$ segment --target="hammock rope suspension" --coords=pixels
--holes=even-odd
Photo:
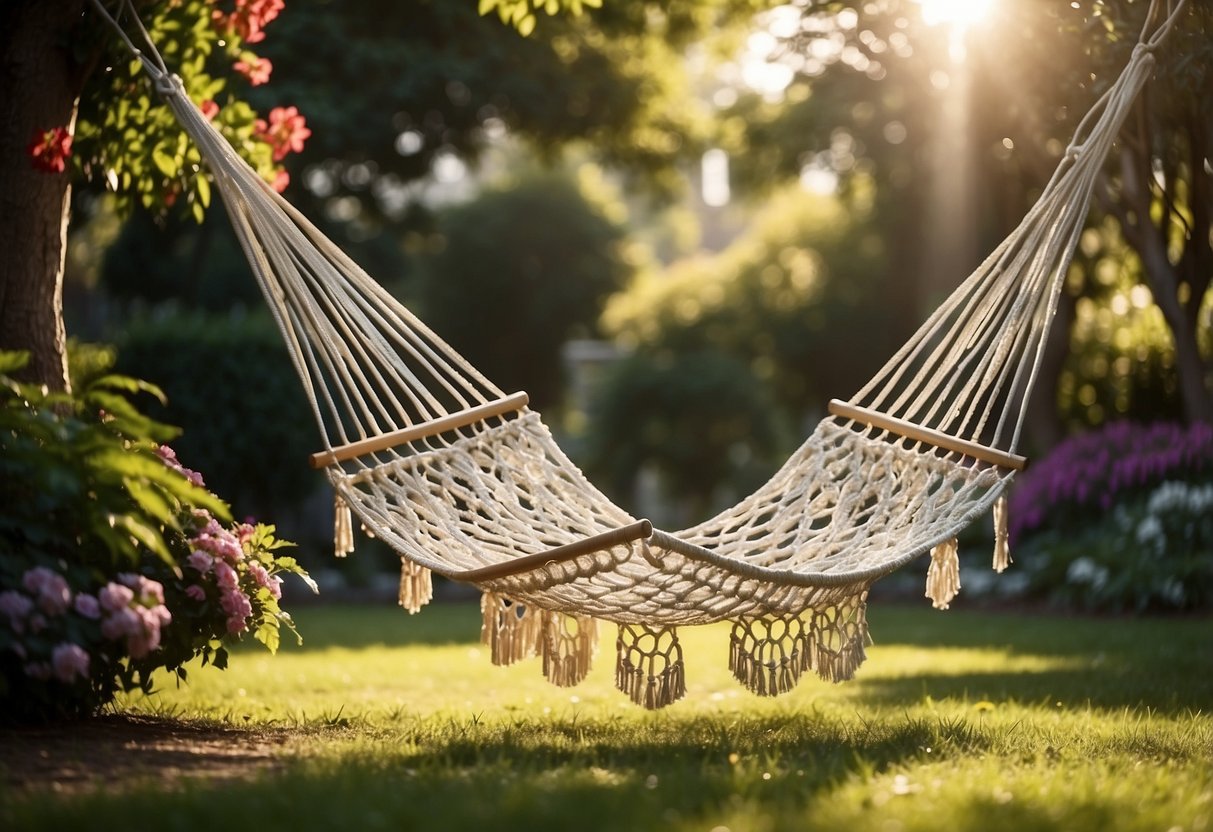
[[[644,707],[662,707],[684,696],[686,684],[678,626],[733,621],[728,664],[742,684],[762,696],[787,691],[807,669],[830,681],[848,680],[865,658],[867,589],[880,576],[930,552],[927,596],[945,609],[959,589],[955,535],[994,506],[996,521],[994,568],[1009,564],[1004,489],[1026,462],[1016,451],[1051,320],[1102,164],[1154,65],[1153,53],[1185,6],[1153,0],[1139,42],[1123,72],[1086,115],[1042,195],[1015,229],[852,398],[831,402],[829,414],[771,480],[733,507],[682,532],[666,532],[612,504],[568,459],[522,393],[508,394],[486,378],[368,275],[252,170],[199,111],[161,59],[127,0],[118,6],[133,19],[147,49],[139,50],[99,0],[92,1],[136,55],[205,159],[247,259],[287,346],[324,444],[311,463],[324,469],[336,492],[335,547],[340,554],[352,551],[354,520],[402,556],[401,604],[412,613],[431,598],[431,571],[482,589],[483,639],[497,665],[541,654],[545,676],[558,685],[576,684],[588,672],[600,619],[617,623],[616,678],[618,688]]]

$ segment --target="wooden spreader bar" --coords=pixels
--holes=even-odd
[[[1003,451],[988,446],[962,439],[869,409],[853,405],[837,400],[830,400],[828,408],[830,414],[891,432],[909,439],[933,445],[1005,468],[1021,471],[1028,466],[1028,458]]]
[[[512,576],[551,564],[555,564],[574,559],[578,556],[652,536],[653,524],[648,520],[641,521],[539,553],[523,556],[499,563],[451,574],[451,579],[463,582],[478,582]]]
[[[339,446],[329,450],[312,454],[309,460],[312,467],[319,469],[338,462],[467,426],[476,422],[525,408],[530,400],[526,392],[517,392],[504,398],[489,402],[388,433]]]

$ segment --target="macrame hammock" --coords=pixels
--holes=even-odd
[[[1101,166],[1139,91],[1152,75],[1154,51],[1185,5],[1181,0],[1155,29],[1160,0],[1153,0],[1141,38],[1121,76],[1082,120],[1054,175],[1026,217],[867,384],[848,400],[830,402],[829,414],[770,481],[732,508],[681,532],[665,532],[613,505],[564,454],[522,392],[506,395],[370,277],[251,169],[192,103],[131,12],[149,48],[139,51],[100,3],[92,0],[139,58],[210,168],[241,245],[279,327],[325,442],[311,462],[325,471],[336,492],[336,547],[339,555],[352,551],[352,512],[366,533],[387,542],[403,559],[399,602],[412,613],[431,599],[431,572],[482,589],[483,637],[497,665],[540,654],[545,677],[563,687],[583,680],[595,650],[597,618],[617,623],[616,684],[638,704],[658,709],[686,692],[679,626],[732,621],[729,667],[740,682],[760,696],[787,692],[807,670],[829,681],[849,680],[865,657],[867,593],[873,581],[929,551],[926,595],[944,609],[959,589],[956,534],[993,506],[995,522],[994,568],[1001,572],[1009,562],[1004,490],[1026,460],[1015,452],[1050,324]]]

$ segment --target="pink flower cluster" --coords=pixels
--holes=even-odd
[[[246,573],[255,587],[265,587],[274,599],[281,598],[281,578],[271,575],[261,562],[245,557],[244,545],[253,535],[253,527],[243,523],[231,531],[225,529],[205,510],[196,510],[194,514],[200,530],[189,540],[192,549],[186,564],[197,573],[200,581],[187,587],[186,594],[191,598],[200,602],[205,600],[208,593],[203,581],[213,584],[217,591],[220,606],[226,615],[226,626],[229,634],[237,635],[248,630],[248,621],[253,612],[250,596],[241,585],[241,572]]]
[[[162,628],[171,622],[172,615],[164,603],[163,586],[158,582],[137,574],[127,573],[118,576],[118,582],[108,582],[98,593],[102,636],[114,640],[125,639],[127,651],[134,658],[142,658],[159,647]]]
[[[284,0],[235,0],[234,11],[229,14],[216,9],[212,13],[212,22],[217,31],[234,33],[247,43],[256,43],[264,40],[264,27],[279,15],[285,5]]]
[[[256,136],[271,146],[274,161],[282,161],[289,153],[302,151],[305,140],[311,136],[311,131],[306,125],[305,117],[301,115],[295,106],[274,108],[269,112],[268,121],[261,119],[256,120],[254,128]]]
[[[252,86],[256,86],[267,83],[270,79],[273,67],[272,62],[267,58],[248,55],[248,59],[238,61],[232,66],[236,71],[246,77]]]
[[[179,462],[174,450],[167,445],[161,445],[157,447],[156,452],[165,465],[183,475],[190,483],[199,487],[204,487],[204,482],[201,474],[185,467]]]
[[[74,604],[70,587],[63,576],[45,567],[33,567],[23,574],[21,584],[22,590],[8,590],[0,593],[0,616],[5,617],[10,628],[17,635],[27,633],[36,634],[46,629],[52,619],[65,615],[71,608],[86,617],[89,609],[96,609],[97,599],[82,593],[75,596]],[[31,661],[25,664],[24,671],[29,677],[45,680],[52,678],[68,683],[87,678],[89,673],[89,655],[81,646],[70,642],[62,642],[52,649],[50,661]],[[11,647],[23,661],[28,658],[25,648],[19,641]]]

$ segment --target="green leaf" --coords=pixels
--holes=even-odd
[[[161,388],[153,383],[118,374],[110,374],[94,380],[90,386],[126,391],[132,393],[147,393],[153,395],[162,405],[167,403],[167,398]]]
[[[175,513],[173,508],[160,491],[140,480],[131,478],[124,478],[123,482],[131,496],[143,510],[154,517],[164,525],[176,526]]]
[[[172,177],[178,174],[180,165],[178,159],[167,151],[163,143],[157,145],[152,152],[152,159],[157,168],[166,176]]]
[[[195,185],[199,203],[204,207],[209,207],[211,199],[211,190],[208,178],[204,173],[199,173],[195,178]]]
[[[270,616],[265,619],[263,623],[254,633],[254,638],[264,644],[271,653],[276,653],[280,645],[280,637],[279,622],[276,617]]]
[[[144,522],[133,515],[117,515],[112,518],[115,528],[126,532],[139,543],[159,557],[167,564],[171,566],[175,565],[175,561],[165,542],[160,530]]]
[[[27,351],[0,351],[0,374],[9,374],[21,369],[27,365],[31,354]]]

